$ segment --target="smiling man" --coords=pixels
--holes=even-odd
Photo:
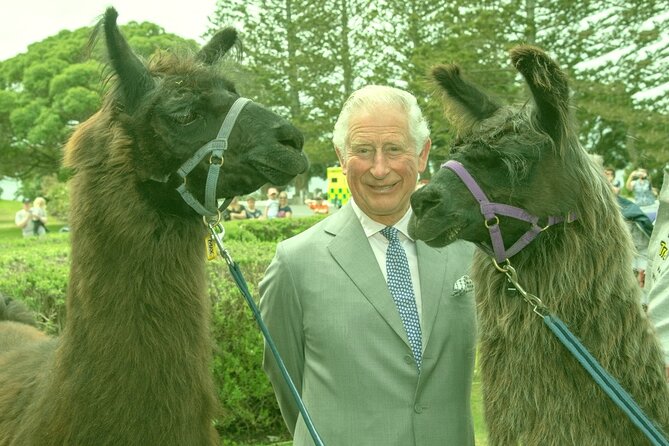
[[[414,96],[400,89],[369,85],[350,95],[334,127],[333,142],[353,198],[340,210],[303,233],[281,243],[260,285],[262,314],[294,382],[325,445],[378,445],[417,446],[470,445],[474,443],[470,404],[476,330],[472,284],[467,275],[473,246],[461,241],[437,250],[408,237],[407,224],[411,214],[409,199],[416,186],[418,175],[426,169],[430,148],[429,129]],[[273,385],[285,421],[297,446],[314,444],[272,355],[266,350],[264,367]]]

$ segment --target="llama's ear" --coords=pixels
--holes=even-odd
[[[500,108],[499,104],[476,87],[461,77],[460,70],[456,64],[435,66],[432,70],[432,76],[443,92],[446,118],[461,132],[467,132],[476,123],[490,117]]]
[[[102,20],[103,24],[106,44],[111,67],[118,77],[120,92],[122,96],[122,100],[127,112],[132,113],[145,94],[154,88],[154,82],[148,70],[141,60],[135,55],[118,29],[116,22],[118,15],[117,11],[113,7],[109,7],[106,11]]]
[[[523,45],[513,48],[510,53],[511,59],[514,66],[524,77],[531,91],[536,107],[536,117],[538,126],[545,131],[559,144],[566,136],[566,131],[568,127],[569,111],[569,88],[566,76],[556,63],[539,48],[528,45]]]
[[[239,44],[237,32],[234,28],[225,28],[215,34],[207,44],[201,49],[197,55],[197,58],[205,63],[210,65],[214,63],[229,51],[234,46]]]

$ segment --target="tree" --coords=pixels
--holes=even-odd
[[[64,30],[55,35],[30,45],[27,52],[0,62],[0,176],[8,176],[22,180],[25,195],[34,196],[41,192],[41,177],[64,176],[60,171],[60,162],[63,146],[75,126],[86,119],[98,109],[101,103],[104,57],[101,47],[94,47],[89,55],[86,51],[92,28],[81,28],[74,31]],[[132,22],[121,28],[134,50],[144,57],[148,57],[158,48],[172,48],[179,47],[196,49],[197,45],[193,42],[165,32],[156,24]]]
[[[329,140],[333,124],[344,100],[352,90],[368,83],[383,83],[409,89],[417,96],[431,123],[433,143],[431,159],[434,168],[446,157],[451,136],[448,125],[442,117],[440,99],[432,96],[433,89],[428,73],[434,64],[457,62],[469,77],[505,102],[521,101],[527,98],[516,72],[509,64],[507,50],[516,44],[531,43],[545,48],[571,76],[581,140],[588,150],[602,154],[607,162],[619,166],[640,162],[656,169],[666,160],[668,151],[663,139],[668,132],[669,94],[669,21],[663,20],[669,7],[669,0],[504,0],[435,2],[427,0],[384,0],[376,2],[361,0],[314,1],[294,0],[242,1],[220,1],[212,24],[237,23],[243,29],[249,57],[242,62],[268,106],[282,110],[303,130],[307,139],[306,150],[315,166],[311,173],[324,172],[324,165],[335,161]]]
[[[669,24],[661,19],[669,4],[666,0],[592,0],[577,2],[566,0],[498,0],[482,2],[452,2],[450,10],[440,11],[441,23],[449,23],[438,43],[428,41],[414,52],[414,64],[428,66],[437,62],[456,60],[471,78],[506,101],[525,98],[514,70],[510,69],[506,50],[517,43],[532,43],[548,50],[571,76],[581,139],[588,150],[603,155],[606,162],[619,167],[638,162],[656,171],[666,162],[668,150],[663,140],[669,132],[669,95],[645,94],[654,91],[669,91]],[[443,134],[448,136],[448,127],[441,126],[438,107],[428,103],[427,110],[433,125],[433,138],[436,142],[432,160],[446,155],[441,152]]]

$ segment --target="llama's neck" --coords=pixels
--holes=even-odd
[[[95,184],[73,190],[72,249],[67,321],[58,353],[55,385],[71,418],[72,432],[81,432],[90,428],[92,416],[102,418],[111,431],[125,425],[128,441],[142,440],[147,444],[202,444],[193,439],[210,435],[215,406],[210,374],[209,300],[206,291],[203,236],[206,232],[201,220],[160,214],[134,192],[119,182],[117,193],[95,197]],[[81,433],[81,441],[88,438]]]

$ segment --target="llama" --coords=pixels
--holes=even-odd
[[[28,339],[0,352],[0,445],[217,445],[219,440],[213,424],[217,409],[210,368],[212,344],[209,329],[210,304],[205,281],[205,237],[208,231],[202,217],[174,190],[183,185],[202,204],[210,163],[223,164],[218,181],[214,183],[217,199],[251,192],[265,183],[284,184],[307,168],[301,133],[282,118],[256,104],[247,102],[233,127],[223,159],[203,159],[183,181],[175,172],[193,153],[216,137],[222,122],[238,95],[232,83],[222,76],[214,63],[237,42],[236,32],[230,28],[217,33],[197,54],[159,55],[146,65],[132,52],[116,25],[117,11],[109,8],[96,28],[103,33],[110,58],[112,86],[100,110],[77,129],[66,146],[64,163],[75,172],[71,182],[71,266],[67,297],[67,323],[60,339],[50,339],[15,322],[0,322],[0,336],[15,336],[19,326]]]
[[[538,317],[491,259],[493,253],[500,268],[512,264],[523,289],[539,297],[550,311],[564,321],[600,363],[618,380],[659,428],[669,432],[669,398],[660,346],[640,303],[640,290],[630,266],[633,252],[630,236],[609,186],[579,144],[569,112],[569,89],[566,76],[542,50],[525,44],[510,51],[513,65],[523,76],[534,100],[518,107],[505,107],[462,78],[458,66],[436,66],[431,73],[443,92],[446,115],[457,131],[448,164],[433,176],[432,181],[412,196],[414,215],[408,228],[412,236],[432,246],[444,246],[460,238],[478,244],[472,268],[480,331],[479,357],[486,420],[491,445],[642,445],[650,443],[618,407],[614,405]],[[503,215],[482,217],[483,207],[456,172],[455,161],[463,166],[491,202],[517,207],[538,218],[534,227],[528,222]],[[500,230],[507,255],[499,259],[490,231]],[[514,255],[517,242],[531,229],[536,229],[537,237]]]

